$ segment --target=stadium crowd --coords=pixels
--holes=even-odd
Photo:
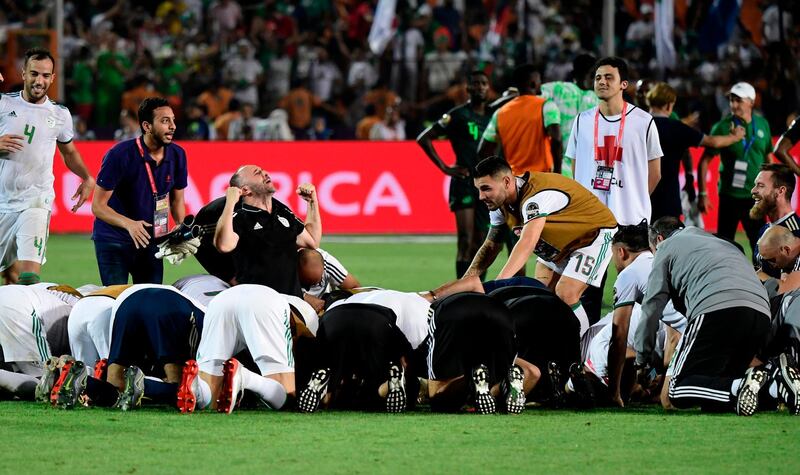
[[[510,83],[512,70],[520,64],[535,63],[545,82],[567,80],[574,54],[598,50],[602,2],[576,1],[565,8],[559,0],[495,1],[455,0],[442,1],[402,0],[397,3],[397,31],[385,50],[374,53],[366,46],[377,0],[225,0],[65,1],[63,59],[66,97],[60,99],[74,112],[79,139],[127,139],[136,134],[135,113],[140,99],[155,94],[168,98],[179,120],[178,138],[204,140],[253,140],[399,139],[413,137],[445,111],[465,100],[463,74],[475,68],[489,72],[491,83],[500,92]],[[797,4],[789,1],[783,12],[784,29],[779,28],[778,1],[719,2],[676,2],[675,27],[676,65],[664,71],[655,59],[654,2],[629,0],[619,3],[615,20],[615,42],[638,75],[631,78],[629,93],[633,96],[637,78],[665,78],[683,99],[675,106],[682,117],[691,117],[706,131],[726,109],[725,93],[736,80],[748,81],[758,89],[758,104],[773,130],[783,129],[798,107],[800,43],[796,18],[800,18]],[[15,29],[46,28],[52,21],[51,1],[6,2],[0,17],[0,44]],[[10,91],[19,83],[20,59],[3,70]],[[380,122],[388,122],[388,127],[373,127]]]
[[[743,79],[724,87],[725,112],[714,125],[697,131],[697,120],[674,113],[678,92],[666,82],[640,83],[633,103],[625,95],[635,78],[626,59],[574,53],[566,80],[541,84],[541,71],[531,63],[516,64],[505,79],[506,93],[494,100],[492,71],[478,68],[459,75],[466,96],[418,135],[419,146],[444,173],[451,175],[450,202],[460,232],[455,279],[434,289],[405,292],[366,286],[335,257],[322,249],[323,230],[315,185],[305,182],[295,190],[307,208],[305,221],[274,197],[277,190],[267,170],[245,163],[231,176],[226,194],[205,205],[196,216],[187,216],[183,196],[190,164],[178,143],[180,97],[145,89],[140,99],[130,95],[135,134],[110,147],[95,178],[72,143],[77,134],[68,108],[48,99],[57,60],[45,49],[29,49],[22,60],[22,91],[0,95],[0,269],[7,284],[0,288],[0,387],[9,398],[36,400],[64,409],[92,406],[133,410],[144,404],[170,405],[185,413],[208,409],[229,414],[242,404],[307,412],[341,408],[403,412],[424,404],[435,412],[520,413],[530,406],[583,408],[656,403],[667,409],[692,408],[750,416],[761,410],[782,410],[800,416],[800,309],[800,223],[791,206],[798,166],[788,150],[800,139],[800,125],[795,121],[773,148],[770,122],[755,109],[769,95]],[[77,208],[93,194],[93,239],[102,286],[41,282],[53,193],[52,160],[57,147],[80,182],[73,198]],[[718,233],[683,223],[708,210],[706,169],[720,155]],[[213,5],[220,41],[230,43],[241,57],[226,61],[247,61],[238,21],[222,22],[239,4],[225,0]],[[163,260],[175,265],[193,255],[207,272],[163,286]],[[451,141],[458,161],[446,165],[430,145],[430,138],[443,135]],[[369,133],[400,134],[397,102],[387,101],[387,120]],[[706,146],[698,167],[697,191],[684,158],[689,146]],[[124,2],[91,17],[98,32],[123,10]],[[499,273],[490,281],[484,275],[506,246],[509,252]],[[604,286],[613,286],[613,311],[600,314]],[[752,260],[734,238],[740,222],[747,232]],[[256,87],[245,104],[259,111],[262,96]],[[526,276],[526,263],[536,254],[533,277]],[[149,26],[145,20],[137,31],[145,43]],[[614,282],[606,282],[611,264],[618,270]],[[179,14],[159,4],[165,19]],[[686,187],[678,180],[683,162]]]

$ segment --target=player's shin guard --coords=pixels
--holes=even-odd
[[[22,285],[31,285],[36,284],[41,282],[41,278],[37,273],[29,272],[22,272],[19,276],[17,284]]]

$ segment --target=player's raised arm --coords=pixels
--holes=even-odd
[[[214,245],[220,252],[225,253],[233,251],[238,243],[239,237],[233,228],[233,222],[234,208],[241,196],[242,192],[240,188],[231,185],[226,192],[226,201],[225,206],[216,226],[214,238]]]
[[[298,247],[313,249],[319,248],[322,236],[321,219],[315,187],[311,183],[306,183],[299,186],[296,193],[307,203],[307,209],[308,209],[303,231],[298,235],[296,243]]]

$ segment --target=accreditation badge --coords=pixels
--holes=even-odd
[[[169,194],[165,194],[155,197],[155,206],[153,224],[153,230],[155,239],[168,234],[169,199]]]
[[[596,171],[596,175],[593,182],[593,187],[595,190],[606,191],[610,191],[613,177],[614,169],[613,167],[604,166],[598,165]]]

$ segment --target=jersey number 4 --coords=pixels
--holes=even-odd
[[[28,144],[31,144],[32,141],[34,136],[36,127],[26,123],[24,131],[24,135],[28,138]]]

